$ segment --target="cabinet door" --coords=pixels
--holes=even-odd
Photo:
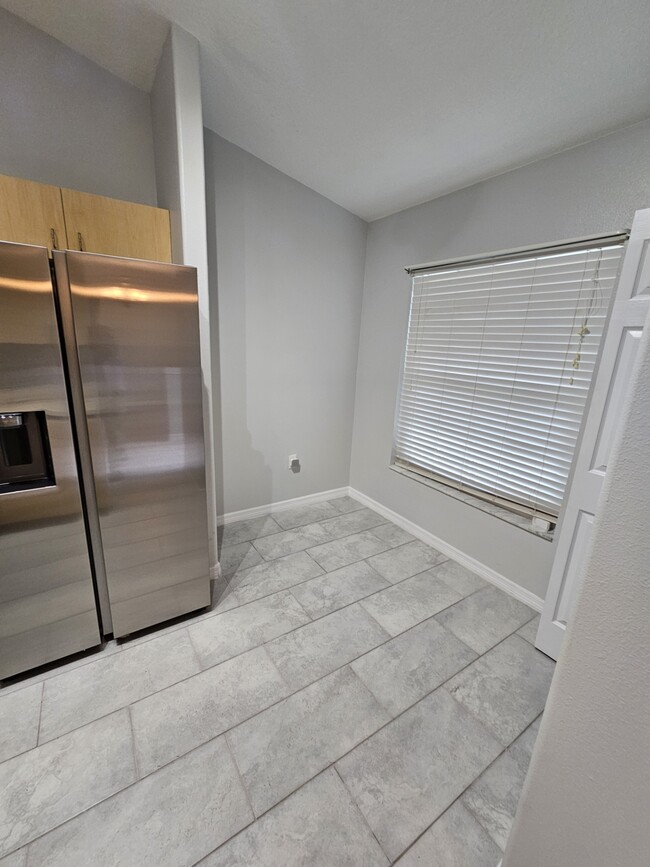
[[[99,253],[123,257],[171,263],[171,246],[169,212],[162,209],[67,189],[61,189],[69,249]]]
[[[28,244],[65,249],[67,245],[60,188],[4,175],[0,175],[0,240]]]

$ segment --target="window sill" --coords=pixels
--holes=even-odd
[[[530,518],[514,513],[499,505],[485,501],[473,495],[456,489],[420,475],[404,468],[392,464],[388,467],[393,471],[414,481],[431,488],[445,495],[469,505],[547,541],[552,541],[554,537],[554,530],[546,531],[539,530],[533,527]]]

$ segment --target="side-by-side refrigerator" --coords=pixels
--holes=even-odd
[[[54,252],[51,261],[45,248],[4,243],[0,243],[0,680],[99,644],[108,636],[120,637],[208,605],[210,598],[196,271],[191,268],[77,252]]]

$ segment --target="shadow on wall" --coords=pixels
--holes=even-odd
[[[237,465],[245,465],[255,482],[255,499],[263,504],[272,502],[271,470],[266,463],[262,453],[253,448],[252,437],[247,425],[246,314],[246,272],[244,206],[241,197],[231,197],[237,204],[237,208],[230,208],[228,214],[228,262],[219,262],[219,230],[216,203],[217,197],[216,159],[210,135],[205,135],[206,212],[208,245],[208,269],[210,304],[210,330],[212,349],[212,373],[215,449],[215,479],[217,516],[223,516],[227,499],[227,485],[237,485]],[[236,275],[239,296],[236,315],[227,322],[229,345],[237,347],[237,358],[222,359],[220,340],[220,314],[219,281],[224,273]],[[234,453],[224,454],[224,425],[228,432],[226,439],[234,443]],[[218,560],[222,561],[223,525],[218,527]],[[236,560],[240,553],[232,550],[229,554],[229,568],[237,568]],[[242,545],[241,558],[245,557],[247,545]],[[228,376],[226,388],[222,388],[223,376]],[[224,391],[227,400],[224,406]]]

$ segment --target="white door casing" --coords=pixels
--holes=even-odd
[[[582,581],[584,564],[591,539],[593,522],[606,473],[611,449],[620,418],[646,317],[650,308],[650,209],[636,211],[622,265],[586,417],[560,525],[557,547],[535,646],[554,659],[558,657]]]

